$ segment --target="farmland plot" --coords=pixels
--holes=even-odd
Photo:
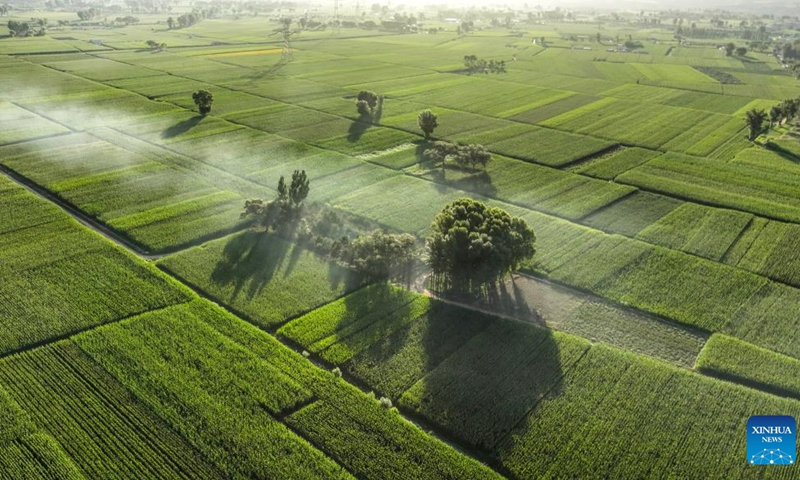
[[[498,447],[495,453],[500,462],[519,478],[560,478],[565,475],[579,477],[605,475],[620,477],[634,470],[637,475],[712,476],[721,474],[730,478],[747,476],[750,466],[742,459],[745,454],[745,437],[730,435],[731,427],[743,432],[747,418],[753,414],[782,414],[799,411],[800,403],[705,377],[691,372],[601,346],[593,346],[581,361],[568,372],[557,388],[558,393],[548,396]],[[711,466],[706,460],[711,457],[718,459]],[[628,439],[640,436],[643,440],[634,442]]]
[[[0,390],[0,409],[3,413],[0,422],[0,474],[5,478],[42,478],[65,479],[80,479],[84,478],[77,467],[51,435],[38,429],[29,416],[4,390]]]
[[[656,244],[698,255],[716,261],[720,260],[752,220],[752,215],[732,210],[717,209],[691,203],[685,203],[678,208],[663,217],[638,233],[637,238]]]
[[[132,149],[126,149],[95,137],[77,134],[65,148],[61,138],[44,140],[13,147],[0,147],[3,164],[51,191],[89,215],[98,219],[149,249],[157,251],[175,247],[237,228],[242,222],[236,217],[244,201],[242,195],[216,188],[187,170],[170,164],[171,158],[163,152],[144,152],[134,145]]]
[[[45,119],[13,104],[8,102],[0,101],[0,145],[29,140],[36,138],[45,137],[62,133],[69,133],[68,129],[58,124]]]
[[[2,209],[24,219],[16,221],[0,233],[0,273],[4,280],[0,285],[0,322],[3,326],[0,351],[6,353],[56,337],[185,300],[186,292],[151,267],[141,263],[95,234],[87,231],[50,204],[15,186],[10,187],[10,181],[0,177],[0,185],[4,185],[0,198]],[[38,292],[34,297],[29,292]]]
[[[634,237],[641,231],[670,213],[680,206],[681,202],[669,197],[638,191],[586,217],[583,221],[586,225],[611,233],[618,233],[630,237]]]
[[[668,153],[617,177],[618,181],[669,195],[690,199],[722,207],[733,208],[758,214],[771,218],[776,218],[791,221],[800,221],[800,199],[797,194],[800,183],[797,177],[785,174],[787,168],[776,168],[769,165],[757,166],[749,163],[739,162],[720,163],[716,160]]]
[[[773,221],[769,221],[756,232],[752,232],[755,237],[750,243],[744,236],[740,241],[749,243],[746,251],[736,265],[776,280],[795,286],[800,286],[800,265],[796,254],[800,240],[800,226]]]
[[[752,386],[778,395],[800,399],[800,383],[795,376],[788,375],[784,372],[797,371],[800,366],[800,360],[772,352],[767,349],[755,346],[743,341],[721,334],[714,334],[709,340],[697,358],[696,368],[704,373]]]

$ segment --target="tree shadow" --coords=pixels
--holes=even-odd
[[[424,374],[413,387],[415,395],[420,395],[418,413],[452,437],[485,452],[492,452],[519,425],[525,426],[524,418],[531,414],[542,398],[558,396],[562,389],[561,379],[563,372],[560,351],[562,347],[555,339],[551,330],[527,323],[502,318],[461,306],[444,305],[430,311],[421,341],[425,354]],[[499,291],[500,301],[508,302],[514,308],[530,309],[527,305],[515,304],[516,299],[507,292]]]
[[[174,125],[169,127],[162,132],[161,137],[164,138],[172,138],[187,132],[192,128],[198,124],[204,117],[201,115],[196,115],[191,118],[180,122]]]
[[[472,170],[476,172],[470,175],[452,179],[446,182],[448,185],[458,189],[470,191],[484,196],[493,197],[497,194],[497,188],[493,185],[491,175],[485,170]]]
[[[371,117],[368,115],[360,115],[358,119],[353,121],[350,126],[348,132],[347,140],[350,142],[357,142],[370,127],[373,126]]]
[[[211,280],[218,285],[223,286],[234,285],[234,289],[231,295],[230,301],[237,299],[247,284],[246,299],[251,299],[260,293],[263,289],[272,279],[283,263],[286,254],[291,246],[297,250],[302,248],[262,231],[251,230],[235,236],[223,247],[222,258],[215,267],[211,275]],[[291,272],[287,267],[287,273]]]
[[[764,145],[767,149],[777,154],[783,158],[792,162],[796,163],[800,162],[800,158],[796,154],[789,150],[773,142],[769,141]]]

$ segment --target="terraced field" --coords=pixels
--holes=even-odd
[[[520,37],[499,26],[457,35],[452,25],[428,17],[439,33],[397,34],[377,28],[298,29],[291,62],[285,59],[273,16],[219,13],[188,28],[166,28],[164,14],[141,14],[140,24],[110,27],[70,24],[75,12],[48,12],[61,24],[42,37],[0,39],[0,158],[0,478],[658,478],[795,478],[790,469],[754,473],[745,463],[744,429],[750,414],[800,414],[800,387],[792,374],[800,361],[800,150],[791,123],[767,128],[756,142],[748,140],[745,112],[800,96],[800,85],[771,54],[727,55],[710,41],[677,42],[672,24],[644,29],[610,20],[597,42],[593,23],[551,22],[527,25]],[[323,251],[373,229],[412,234],[421,248],[434,217],[445,204],[467,196],[521,217],[536,231],[536,255],[513,276],[505,278],[484,298],[443,298],[425,290],[425,270],[406,287],[376,281]],[[294,232],[268,232],[241,214],[246,199],[274,199],[280,178],[305,170],[312,188]],[[435,140],[484,145],[493,159],[479,168],[431,160],[425,153]],[[466,55],[506,62],[504,73],[470,73],[462,63]],[[355,99],[365,89],[381,95],[380,107],[369,115],[357,112]],[[421,133],[417,115],[425,108],[439,116],[431,139]],[[199,115],[191,94],[207,89],[215,98],[209,115]],[[644,43],[632,53],[613,47],[616,34]],[[314,214],[352,225],[323,228],[310,223]],[[168,44],[166,50],[145,49],[147,39]],[[13,10],[0,24],[29,17]]]

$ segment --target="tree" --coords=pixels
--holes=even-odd
[[[733,43],[729,43],[724,46],[726,54],[726,56],[731,56],[734,52],[736,48],[734,44]]]
[[[749,129],[749,138],[751,141],[755,139],[761,131],[763,127],[763,124],[767,117],[767,113],[763,110],[751,109],[746,113],[745,122]]]
[[[478,165],[485,167],[492,158],[491,154],[483,145],[475,144],[470,145],[460,146],[456,155],[457,159],[461,164],[465,164],[469,163],[473,169]]]
[[[456,154],[458,150],[458,146],[449,142],[441,141],[436,141],[431,148],[428,148],[423,155],[428,159],[434,161],[441,162],[443,171],[444,171],[447,158]]]
[[[277,200],[283,202],[287,202],[289,197],[288,190],[283,176],[281,176],[279,180],[278,187],[277,186],[278,196]]]
[[[290,200],[295,207],[295,208],[299,208],[303,202],[307,197],[310,190],[310,185],[305,170],[300,171],[295,170],[292,175],[292,179],[288,195]]]
[[[170,30],[174,28],[175,24],[175,20],[170,15],[167,20],[166,22]]]
[[[209,92],[205,90],[200,90],[193,93],[192,97],[194,102],[198,107],[200,114],[204,116],[211,111],[211,105],[213,102],[213,95]]]
[[[379,95],[372,91],[363,90],[358,93],[356,103],[357,110],[360,116],[364,117],[369,116],[374,116],[377,108],[380,102],[380,98]]]
[[[366,274],[373,279],[384,279],[402,277],[406,280],[410,279],[417,251],[415,239],[411,234],[392,234],[377,230],[365,235],[361,235],[350,244],[348,262],[358,270]]]
[[[776,105],[771,108],[769,113],[770,123],[770,128],[776,123],[780,121],[783,116],[783,112],[780,106]]]
[[[425,109],[420,112],[418,116],[418,124],[423,133],[426,140],[429,139],[434,131],[438,126],[438,118],[436,114],[429,109]]]
[[[739,47],[737,48],[736,49],[736,55],[742,57],[744,57],[747,53],[748,52],[747,48],[743,47]]]
[[[468,198],[461,198],[447,205],[435,218],[431,228],[432,232],[427,241],[428,264],[433,272],[433,280],[437,288],[453,288],[464,291],[472,291],[494,284],[506,274],[530,260],[534,254],[535,233],[523,219],[511,216],[503,210]]]

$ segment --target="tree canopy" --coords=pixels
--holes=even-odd
[[[406,281],[410,280],[415,258],[416,246],[415,238],[408,234],[392,234],[376,230],[368,234],[359,236],[350,245],[347,261],[358,270],[365,273],[373,279],[402,278]]]
[[[746,112],[745,121],[749,130],[749,139],[754,140],[763,129],[763,124],[767,118],[767,114],[764,110],[752,109]]]
[[[449,204],[436,216],[431,228],[432,232],[427,241],[428,264],[433,272],[433,280],[437,288],[473,291],[494,284],[506,274],[530,260],[535,252],[535,234],[523,219],[511,216],[503,210],[468,198],[461,198]]]
[[[209,92],[205,90],[200,90],[193,93],[192,97],[194,102],[198,106],[199,112],[203,115],[205,115],[211,111],[211,105],[213,102],[213,95]]]
[[[429,109],[425,109],[420,112],[418,116],[418,124],[424,135],[425,139],[429,139],[434,131],[438,126],[438,118],[436,114]]]

